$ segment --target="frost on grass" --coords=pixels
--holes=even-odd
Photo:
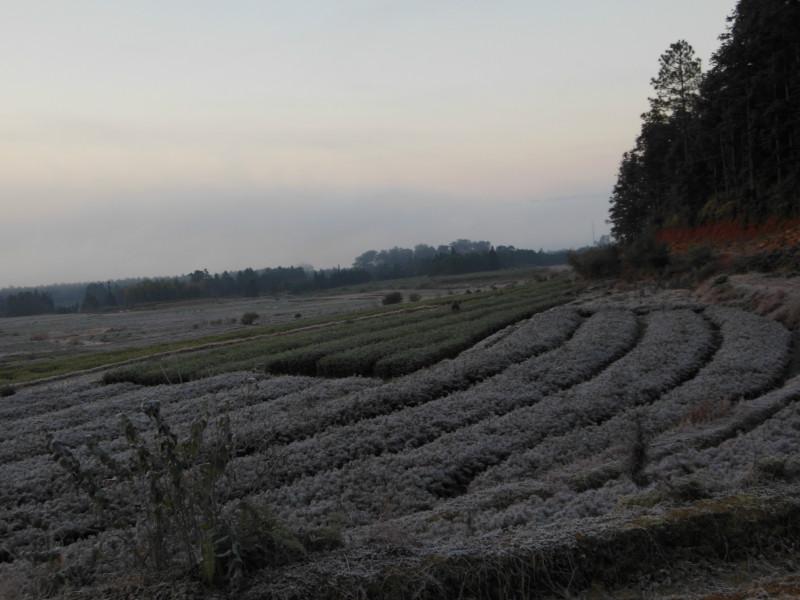
[[[592,379],[569,390],[551,395],[535,403],[449,433],[430,443],[401,454],[358,460],[341,469],[300,479],[290,486],[266,494],[276,505],[309,503],[296,516],[320,514],[335,506],[345,507],[355,525],[382,515],[399,515],[430,507],[441,499],[464,493],[473,479],[488,468],[539,443],[547,437],[611,418],[619,411],[654,399],[689,376],[700,366],[712,343],[711,328],[702,317],[691,311],[659,311],[647,316],[646,328],[641,342],[630,352]]]
[[[624,411],[604,423],[576,429],[562,436],[553,437],[523,453],[511,456],[508,460],[480,476],[471,486],[476,488],[516,479],[543,475],[548,472],[564,469],[569,463],[578,463],[575,469],[562,474],[562,478],[570,478],[578,484],[593,464],[595,481],[603,466],[608,475],[620,474],[623,469],[636,419],[642,423],[649,438],[654,438],[660,433],[679,426],[708,407],[736,407],[736,411],[747,410],[749,403],[740,400],[766,392],[782,375],[790,352],[790,334],[781,325],[739,310],[710,308],[704,313],[719,330],[720,344],[708,363],[692,378],[649,404]],[[675,447],[686,443],[686,433],[677,431],[670,441],[653,440],[649,451],[652,458],[674,452]],[[700,430],[709,424],[703,419]],[[591,456],[592,461],[583,461]]]
[[[201,406],[227,408],[235,436],[230,497],[267,502],[279,517],[305,532],[337,523],[354,551],[401,546],[419,554],[454,555],[466,549],[492,554],[563,538],[600,523],[700,497],[799,481],[800,378],[782,383],[790,351],[790,335],[781,325],[737,310],[696,306],[678,294],[643,298],[630,297],[550,310],[497,333],[457,357],[388,382],[356,377],[337,380],[296,377],[261,378],[243,372],[175,386],[143,388],[127,385],[98,388],[83,381],[23,390],[0,407],[7,419],[0,422],[0,530],[17,565],[55,545],[64,557],[91,556],[93,548],[126,533],[105,529],[83,496],[74,492],[44,454],[40,433],[46,428],[74,448],[78,459],[91,459],[83,444],[95,437],[113,457],[125,452],[113,418],[156,399],[176,432],[184,434]],[[638,434],[645,455],[633,478],[630,465]]]
[[[564,388],[577,384],[632,346],[636,339],[637,323],[633,313],[618,311],[604,311],[589,318],[565,344],[551,351],[537,355],[475,385],[468,390],[456,392],[417,406],[409,407],[387,415],[362,420],[350,425],[331,428],[312,437],[289,445],[285,450],[278,475],[285,480],[341,466],[359,458],[399,452],[424,445],[445,434],[533,403]],[[513,339],[505,338],[497,344],[485,347],[482,351],[497,352],[510,345]],[[513,337],[518,338],[526,334],[535,338],[537,331],[528,324],[514,333]]]

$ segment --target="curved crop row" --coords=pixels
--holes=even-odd
[[[376,377],[387,378],[394,377],[413,372],[419,369],[455,355],[459,352],[496,333],[498,329],[564,302],[564,297],[554,296],[532,304],[510,309],[502,313],[489,314],[471,327],[462,331],[455,330],[445,341],[425,345],[421,344],[406,348],[393,348],[394,352],[385,355],[374,363],[373,372]]]
[[[673,451],[657,456],[647,471],[658,478],[681,477],[693,473],[707,485],[715,485],[722,489],[736,486],[749,476],[757,485],[758,469],[763,466],[773,469],[771,474],[779,479],[784,476],[800,477],[800,463],[797,452],[800,447],[800,375],[790,380],[782,387],[757,399],[741,403],[736,410],[711,427],[689,431],[683,436],[683,444],[677,445],[674,437],[668,436],[666,440],[656,440]]]
[[[603,424],[572,431],[563,436],[553,437],[521,454],[515,454],[502,463],[488,470],[472,482],[471,489],[477,489],[562,469],[569,463],[590,457],[611,475],[624,469],[638,421],[649,439],[661,432],[693,418],[705,422],[715,417],[714,411],[726,408],[742,398],[752,397],[763,392],[780,379],[788,360],[791,340],[789,332],[778,323],[734,309],[709,308],[705,313],[719,329],[721,344],[710,361],[691,379],[650,404],[623,412]],[[675,448],[665,443],[652,441],[647,451],[653,459],[659,455],[673,452]],[[678,433],[678,444],[685,443],[685,434]],[[608,463],[615,460],[616,467],[610,470]],[[600,458],[602,452],[609,452],[609,457]],[[577,471],[586,470],[587,465],[580,465]],[[562,476],[573,476],[562,472]]]
[[[187,431],[192,420],[207,410],[212,414],[223,412],[229,416],[233,428],[251,424],[256,406],[262,411],[264,406],[269,405],[274,414],[290,412],[300,419],[305,408],[324,402],[332,402],[341,397],[380,384],[377,380],[358,378],[331,380],[285,376],[263,380],[260,386],[247,387],[216,396],[189,398],[170,404],[162,405],[162,414],[177,435],[182,435]],[[112,455],[126,450],[127,446],[121,433],[118,419],[106,418],[89,421],[78,427],[57,432],[55,436],[59,441],[73,448],[81,458],[89,458],[81,446],[90,438],[101,440],[101,447]],[[39,502],[48,496],[39,492],[48,488],[42,482],[59,474],[59,469],[48,456],[44,454],[44,459],[34,473],[20,475],[17,471],[18,462],[0,465],[0,476],[9,475],[9,490],[23,497],[29,494]],[[129,414],[129,419],[134,426],[147,430],[149,423],[141,412]],[[34,440],[38,442],[30,456],[22,457],[24,462],[47,449],[42,435]]]
[[[355,522],[365,522],[379,514],[403,514],[435,505],[441,498],[462,493],[475,476],[491,465],[499,463],[513,453],[523,451],[549,436],[610,418],[620,411],[648,400],[677,385],[698,368],[712,343],[712,331],[702,317],[690,311],[660,311],[647,316],[648,325],[640,344],[597,377],[566,392],[553,395],[535,404],[443,436],[431,443],[406,453],[356,461],[339,470],[321,473],[301,479],[283,488],[265,494],[279,506],[311,506],[298,512],[307,515],[323,514],[344,503]],[[396,506],[385,507],[387,495]]]
[[[265,358],[264,367],[267,372],[314,374],[327,377],[337,377],[357,375],[368,376],[376,374],[373,367],[377,361],[398,351],[412,350],[429,345],[443,348],[437,353],[428,353],[427,358],[430,362],[422,363],[418,362],[411,368],[398,369],[394,375],[402,375],[434,363],[452,355],[509,324],[564,302],[562,295],[545,294],[546,298],[533,297],[476,308],[468,312],[456,312],[435,321],[412,322],[405,326],[387,330],[382,329],[359,336],[333,340],[326,343],[303,347]]]
[[[67,408],[93,402],[128,391],[136,389],[136,385],[129,383],[114,384],[105,388],[97,386],[94,380],[88,377],[83,377],[29,387],[20,388],[14,395],[0,399],[0,439],[14,433],[12,422],[51,412],[60,411]]]
[[[10,538],[16,550],[30,549],[37,539],[35,523],[67,523],[72,531],[98,531],[102,529],[94,511],[90,510],[90,502],[84,495],[76,492],[73,485],[49,456],[45,456],[36,473],[27,476],[15,477],[14,485],[0,493],[0,500],[13,499],[15,503],[0,502],[0,530],[13,531],[14,535]],[[280,397],[268,403],[275,404],[275,410],[301,411],[304,406],[333,401],[338,397],[376,384],[376,381],[359,378],[317,381],[315,385]],[[120,436],[102,444],[103,448],[118,459],[127,453],[127,446]],[[233,430],[251,418],[246,407],[229,413]],[[73,435],[59,437],[69,445],[77,445],[85,435],[85,429]],[[83,448],[77,448],[75,454],[84,464],[91,465],[95,461]],[[180,437],[186,437],[189,424],[186,420],[177,424],[171,429]],[[12,464],[4,467],[8,475],[16,476],[13,470],[16,465]],[[119,425],[115,422],[108,425]]]
[[[310,438],[291,444],[282,451],[283,460],[277,467],[275,477],[286,480],[336,467],[361,457],[399,452],[423,445],[444,434],[493,416],[504,414],[523,405],[532,404],[544,397],[566,387],[578,384],[629,349],[637,338],[637,321],[631,312],[603,311],[589,318],[564,345],[515,365],[465,391],[461,391],[420,405],[341,427],[329,429]],[[498,344],[485,350],[491,352],[500,349]]]
[[[121,413],[132,414],[135,423],[143,405],[156,401],[162,406],[165,417],[176,423],[194,418],[206,406],[215,410],[218,405],[226,405],[233,410],[257,402],[270,400],[319,383],[317,379],[296,377],[256,378],[247,374],[217,376],[201,387],[195,382],[180,386],[128,389],[122,393],[65,409],[16,421],[0,442],[0,464],[30,456],[45,451],[44,434],[49,433],[72,445],[82,444],[90,437],[105,439],[119,435],[119,424],[117,416]]]
[[[543,352],[556,346],[569,337],[582,320],[575,311],[567,309],[554,310],[546,317],[532,318],[495,343],[488,353],[467,352],[463,360],[458,359],[441,364],[426,372],[398,380],[401,385],[386,384],[372,390],[364,390],[365,386],[375,385],[369,380],[357,379],[353,382],[362,392],[356,393],[355,397],[378,393],[372,398],[373,408],[386,407],[378,390],[389,387],[396,392],[405,386],[411,397],[424,398],[427,393],[467,384],[475,378],[489,375],[533,354]],[[259,431],[264,425],[263,419],[270,423],[283,419],[303,423],[307,422],[307,414],[328,404],[328,409],[337,410],[338,401],[331,402],[344,393],[354,389],[334,391],[330,387],[347,385],[347,380],[323,381],[299,393],[269,402],[259,403],[231,413],[234,429],[238,433],[249,428]],[[86,507],[84,502],[62,486],[40,486],[50,492],[57,488],[62,493],[59,497],[49,501],[38,492],[38,481],[15,477],[25,489],[15,486],[14,493],[18,499],[29,494],[29,502],[24,502],[6,519],[9,527],[17,527],[18,523],[67,517],[71,515],[75,522],[82,522],[84,526],[91,527],[91,516],[79,517]],[[86,436],[86,427],[78,427],[74,435],[68,435],[68,442],[76,443]],[[305,378],[274,378],[283,381],[319,381]],[[119,449],[119,443],[103,444],[109,450]],[[251,441],[246,437],[238,441],[245,449]],[[261,448],[262,436],[256,442],[255,450]],[[139,394],[147,394],[154,390],[144,389]],[[162,388],[180,390],[182,386],[175,388]],[[184,412],[181,416],[186,417],[189,413]],[[166,405],[165,414],[170,410]]]
[[[347,424],[389,413],[408,407],[426,403],[448,393],[465,388],[477,381],[493,375],[526,358],[555,348],[571,336],[582,320],[576,311],[569,309],[557,309],[535,316],[495,346],[482,352],[466,354],[362,392],[357,393],[333,403],[326,403],[312,407],[300,414],[274,413],[268,405],[256,416],[254,411],[251,423],[243,423],[237,430],[237,438],[243,446],[267,446],[279,443],[287,443],[311,436],[332,426]]]
[[[264,368],[266,358],[284,353],[290,356],[296,351],[302,355],[302,349],[312,350],[319,345],[332,343],[341,348],[364,343],[360,336],[375,340],[396,335],[406,327],[417,328],[450,320],[467,319],[476,311],[488,311],[510,304],[529,301],[544,297],[559,296],[573,287],[566,279],[560,278],[553,281],[489,294],[460,298],[461,310],[454,314],[444,300],[431,302],[431,310],[388,314],[375,319],[344,321],[327,327],[291,332],[229,346],[174,356],[162,360],[146,362],[108,372],[103,378],[106,383],[130,382],[146,385],[157,385],[165,383],[178,383],[232,371]],[[314,372],[309,368],[305,368],[300,374]]]
[[[543,352],[560,344],[571,334],[582,320],[574,310],[558,309],[545,316],[534,317],[506,337],[484,356],[479,353],[467,353],[463,360],[446,361],[430,369],[369,390],[362,389],[373,383],[359,378],[356,383],[362,391],[351,394],[349,408],[361,407],[371,410],[387,410],[387,392],[397,403],[399,391],[404,401],[423,401],[449,390],[467,385],[474,380],[498,371],[534,353]],[[276,423],[295,423],[302,428],[318,414],[345,416],[339,403],[349,404],[343,399],[328,403],[342,394],[331,392],[330,388],[341,384],[336,381],[328,381],[316,386],[317,390],[324,388],[328,393],[320,394],[313,391],[276,401],[259,403],[243,411],[235,411],[232,416],[240,448],[260,450],[270,439],[263,435],[265,428]],[[11,473],[23,463],[8,464],[4,468],[15,485],[9,493],[38,502],[51,495],[55,486],[44,483],[58,471],[46,455],[30,459],[37,461],[36,473]],[[100,435],[98,430],[79,427],[75,434],[63,432],[71,443],[85,441],[87,434]],[[50,515],[73,512],[77,508],[63,504],[70,500],[68,494],[45,512]],[[176,388],[164,387],[158,390],[190,388],[207,382],[187,383]],[[118,440],[103,445],[109,452],[120,446]],[[319,381],[306,378],[274,378],[281,381]],[[327,402],[304,400],[311,393]],[[23,511],[35,510],[30,504],[24,502]],[[282,426],[273,430],[277,435],[282,435]],[[139,394],[149,394],[151,389],[142,389]],[[111,422],[106,427],[115,428],[117,423]],[[165,405],[165,415],[170,409]]]

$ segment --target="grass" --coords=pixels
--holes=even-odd
[[[152,384],[190,379],[215,373],[241,369],[266,368],[267,358],[283,352],[296,351],[302,347],[309,349],[315,345],[329,344],[324,354],[318,354],[313,364],[324,356],[349,350],[355,344],[370,344],[380,342],[390,335],[400,339],[408,335],[417,335],[418,328],[427,328],[433,322],[428,319],[441,319],[441,325],[475,317],[473,310],[488,310],[510,305],[515,300],[525,302],[540,295],[557,297],[556,303],[564,300],[552,291],[566,292],[575,288],[564,278],[559,277],[552,280],[519,286],[512,289],[492,290],[466,295],[449,295],[408,304],[392,305],[340,314],[297,319],[278,325],[257,325],[209,336],[139,347],[97,352],[74,352],[38,358],[30,357],[6,362],[0,366],[0,386],[10,386],[90,370],[118,367],[107,381],[134,381]],[[420,347],[433,357],[451,355],[454,351],[452,343],[445,352],[431,351],[431,341],[421,339]],[[274,372],[316,372],[316,368],[293,366],[285,369],[271,367]],[[410,349],[405,339],[394,351],[381,355],[376,360]],[[459,299],[463,306],[460,316],[450,311],[450,303]],[[378,369],[382,375],[397,374],[398,368],[393,365],[391,369]],[[147,361],[140,365],[122,366],[131,361]],[[380,318],[381,327],[376,329],[374,318]],[[292,355],[291,360],[308,365]],[[220,345],[212,350],[204,348],[210,345]],[[365,368],[354,370],[365,374]]]
[[[486,336],[525,317],[568,300],[575,288],[563,278],[506,290],[461,296],[461,311],[455,312],[449,307],[454,297],[432,300],[416,304],[430,309],[417,312],[406,311],[381,317],[379,321],[367,320],[340,319],[328,327],[253,340],[234,345],[168,357],[162,360],[145,362],[109,372],[104,377],[105,383],[130,382],[146,385],[181,382],[226,372],[249,369],[257,369],[271,373],[340,376],[356,375],[389,377],[405,373],[454,355]]]
[[[357,319],[363,319],[401,310],[418,310],[422,307],[445,302],[437,299],[417,304],[413,307],[395,306],[367,309],[339,315],[298,318],[291,322],[277,325],[252,326],[224,333],[173,342],[109,351],[72,353],[53,356],[37,357],[29,355],[22,359],[8,361],[0,366],[0,386],[25,383],[45,378],[56,377],[87,370],[108,367],[121,363],[173,352],[189,351],[213,344],[244,341],[255,337],[274,334],[283,334],[287,332]]]

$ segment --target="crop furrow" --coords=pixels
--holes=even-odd
[[[341,466],[359,458],[407,451],[430,442],[443,435],[536,402],[546,396],[575,385],[603,369],[635,345],[638,332],[636,319],[632,313],[620,311],[603,311],[587,319],[562,346],[517,364],[465,391],[459,392],[384,416],[363,420],[348,426],[331,428],[313,437],[291,444],[279,451],[282,459],[273,475],[278,482],[286,483],[298,477]]]
[[[536,404],[446,435],[431,443],[406,453],[353,462],[345,468],[297,480],[293,485],[264,494],[278,505],[311,503],[307,512],[322,512],[329,498],[345,498],[356,520],[370,519],[381,513],[399,514],[434,505],[451,490],[461,491],[474,474],[551,435],[585,425],[657,396],[664,390],[681,383],[707,353],[712,337],[710,329],[701,317],[690,311],[659,312],[647,316],[648,326],[639,345],[592,380],[564,393],[553,395]],[[398,506],[389,509],[385,508],[386,497],[391,497]]]
[[[249,448],[262,448],[280,444],[287,444],[313,436],[329,428],[351,424],[429,402],[470,386],[502,371],[516,363],[555,348],[571,336],[582,320],[575,310],[567,309],[556,309],[533,316],[526,325],[507,338],[503,345],[480,353],[465,354],[365,391],[353,394],[334,403],[328,403],[313,407],[300,414],[271,414],[267,411],[259,417],[254,416],[249,424],[243,423],[237,434],[242,456],[246,455]]]
[[[71,445],[80,445],[91,437],[106,440],[120,435],[118,414],[140,414],[142,406],[155,401],[162,406],[164,417],[177,424],[192,419],[203,412],[204,407],[216,410],[222,406],[235,411],[257,402],[266,402],[307,387],[320,384],[318,379],[295,377],[254,378],[251,374],[236,374],[217,377],[207,382],[206,386],[198,387],[198,382],[191,382],[181,386],[170,386],[139,388],[108,398],[50,413],[16,421],[13,428],[0,443],[0,465],[26,458],[43,452],[46,446],[45,434],[49,433]],[[134,416],[133,421],[146,425],[143,420]]]

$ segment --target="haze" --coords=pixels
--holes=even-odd
[[[134,3],[28,0],[0,3],[0,44],[3,93],[0,103],[0,286],[184,273],[197,268],[228,269],[310,263],[318,267],[347,265],[364,250],[468,237],[524,247],[552,249],[586,244],[605,231],[608,199],[621,154],[633,144],[660,53],[679,37],[687,39],[707,64],[735,0],[599,0],[494,2],[345,0],[280,2],[140,1]]]

